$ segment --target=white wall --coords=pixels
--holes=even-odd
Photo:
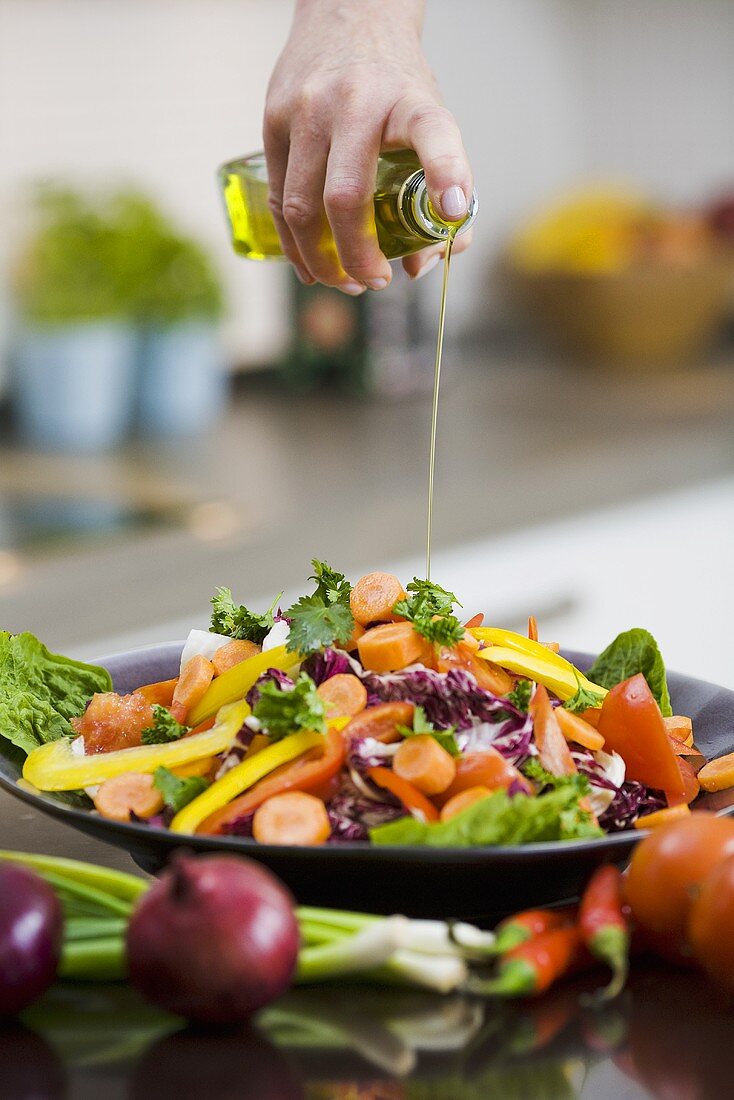
[[[734,4],[730,0],[428,0],[425,45],[447,102],[459,118],[476,171],[482,209],[476,224],[476,247],[456,265],[451,308],[456,325],[474,323],[489,254],[526,209],[583,175],[632,175],[664,196],[695,199],[719,182],[734,181]],[[0,265],[18,224],[15,201],[24,181],[38,175],[59,173],[82,179],[130,178],[150,188],[215,251],[232,300],[229,340],[236,356],[256,361],[278,350],[285,335],[282,271],[238,260],[229,249],[212,173],[222,158],[261,146],[261,113],[268,76],[288,29],[292,0],[0,0]]]

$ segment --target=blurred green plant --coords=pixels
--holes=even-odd
[[[165,325],[191,319],[218,320],[223,307],[221,284],[208,257],[197,243],[178,232],[146,196],[132,189],[101,196],[89,196],[70,188],[47,184],[36,189],[33,206],[34,226],[13,272],[13,285],[19,312],[25,320],[43,326],[112,319],[148,325]]]

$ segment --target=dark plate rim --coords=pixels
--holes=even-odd
[[[533,862],[540,857],[573,857],[584,852],[606,850],[613,859],[616,851],[622,854],[633,844],[651,833],[649,829],[630,829],[597,838],[540,842],[509,846],[443,847],[407,846],[376,846],[363,841],[348,841],[337,845],[310,847],[287,845],[262,845],[247,837],[217,836],[175,834],[135,823],[114,822],[35,793],[10,780],[0,772],[0,787],[26,803],[47,814],[83,828],[91,819],[100,833],[108,832],[120,838],[129,837],[132,845],[139,841],[168,848],[189,847],[245,854],[256,851],[283,862],[292,859],[321,861],[325,855],[337,861],[357,856],[370,861],[441,863],[449,855],[452,862],[457,864],[493,861],[500,863]],[[106,667],[108,662],[137,656],[153,650],[184,645],[179,640],[150,644],[93,659],[92,663]],[[574,650],[574,658],[593,663],[594,656]],[[716,811],[718,816],[734,815],[734,805]],[[719,687],[707,681],[696,680],[702,684]]]

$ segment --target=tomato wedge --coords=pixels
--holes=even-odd
[[[514,682],[511,676],[503,669],[491,662],[476,659],[472,650],[466,643],[461,642],[452,648],[441,647],[438,652],[438,672],[448,672],[455,668],[462,668],[472,673],[476,679],[479,687],[497,695],[506,695],[512,690]]]
[[[660,710],[642,674],[638,674],[613,687],[605,698],[601,710],[598,729],[605,739],[605,752],[616,751],[626,762],[627,778],[640,781],[648,786],[666,791],[672,797],[686,795],[685,786],[677,758],[669,740]]]
[[[204,819],[197,829],[198,833],[221,834],[238,819],[254,811],[268,798],[286,791],[302,791],[319,797],[324,793],[327,797],[333,793],[331,781],[343,764],[345,753],[345,742],[340,731],[330,728],[324,736],[324,745],[305,753],[293,761],[283,765],[261,780],[250,789]]]
[[[439,821],[439,815],[438,811],[428,798],[408,781],[404,779],[388,768],[378,766],[368,769],[367,774],[369,779],[379,787],[386,790],[395,795],[410,813],[427,823]]]
[[[578,771],[550,701],[547,689],[542,684],[538,684],[532,698],[529,709],[534,725],[534,736],[541,764],[547,771],[556,776],[571,775]]]
[[[531,788],[527,780],[517,768],[508,761],[495,749],[490,747],[485,750],[469,753],[456,759],[456,775],[450,786],[434,799],[441,808],[454,796],[468,789],[479,787],[487,788],[492,791],[502,788],[506,789],[517,783],[518,789],[530,794]]]

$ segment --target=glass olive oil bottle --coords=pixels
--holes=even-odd
[[[467,214],[459,226],[442,220],[430,203],[423,171],[416,155],[411,149],[382,153],[378,161],[374,207],[376,231],[380,247],[387,259],[395,259],[416,252],[437,241],[446,241],[450,235],[464,233],[474,221],[478,206],[476,191],[472,196]],[[249,259],[262,260],[282,257],[278,236],[268,205],[268,186],[264,153],[255,154],[225,163],[218,172],[235,251]]]

